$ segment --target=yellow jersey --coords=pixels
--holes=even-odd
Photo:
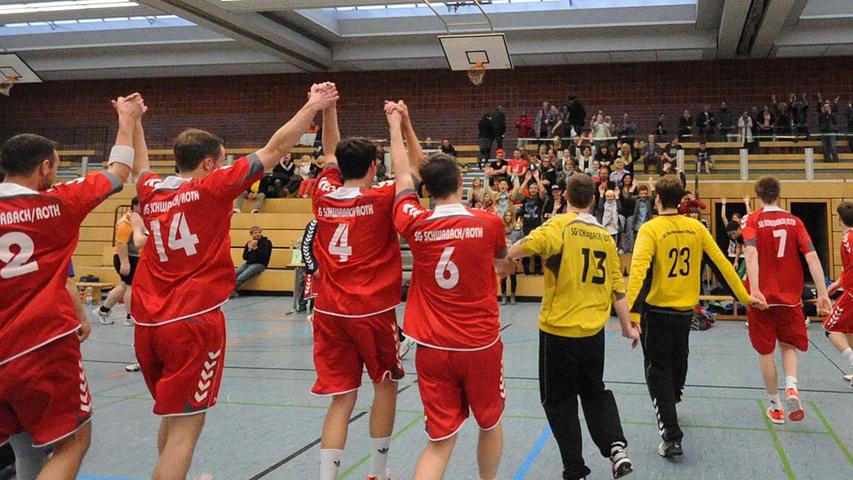
[[[591,336],[599,333],[610,317],[613,297],[622,298],[625,294],[625,284],[620,267],[620,261],[614,240],[592,215],[572,212],[556,216],[531,232],[521,243],[525,254],[542,256],[545,260],[545,290],[539,317],[540,328],[547,333],[560,336],[578,338]]]
[[[751,298],[743,283],[704,225],[697,220],[678,214],[658,215],[645,223],[639,230],[633,252],[628,289],[628,299],[632,322],[639,324],[641,313],[647,308],[669,311],[688,312],[698,304],[701,285],[701,270],[704,257],[725,288],[742,303],[748,304]]]

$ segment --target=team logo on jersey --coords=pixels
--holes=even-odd
[[[159,178],[152,178],[144,182],[144,186],[151,188],[157,188],[162,182],[163,184],[163,180]]]
[[[80,410],[86,414],[90,413],[92,408],[91,403],[91,397],[89,392],[88,385],[83,368],[82,361],[78,361],[79,375],[79,392],[81,404],[80,405]]]
[[[323,192],[328,193],[336,190],[336,187],[331,184],[328,180],[328,179],[324,177],[319,182],[317,186],[318,189]]]
[[[212,378],[214,375],[215,368],[218,363],[218,358],[220,357],[222,350],[220,349],[215,352],[209,352],[208,354],[209,360],[206,360],[200,375],[200,379],[197,385],[197,389],[194,395],[194,398],[197,403],[203,402],[209,395],[209,389],[212,384]]]
[[[424,211],[416,206],[412,204],[406,204],[402,206],[402,213],[410,216],[416,218],[421,215]]]

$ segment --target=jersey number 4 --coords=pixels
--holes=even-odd
[[[336,229],[333,235],[328,248],[329,254],[339,256],[339,263],[346,263],[352,254],[352,247],[348,244],[349,228],[349,224],[339,224]]]
[[[196,255],[197,251],[196,246],[199,242],[197,235],[190,232],[185,215],[181,212],[177,212],[172,220],[169,229],[168,244],[168,248],[173,251],[183,249],[187,257]],[[159,220],[153,220],[151,223],[151,228],[154,238],[155,247],[161,262],[165,262],[169,260],[164,243]]]
[[[37,271],[39,269],[37,261],[29,261],[34,252],[34,242],[27,234],[20,232],[11,232],[0,237],[0,261],[7,263],[0,271],[0,278],[7,279],[16,277]],[[12,253],[12,245],[19,247],[17,253]]]

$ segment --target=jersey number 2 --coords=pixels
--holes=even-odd
[[[435,271],[435,279],[439,287],[446,290],[449,290],[455,287],[459,281],[459,271],[457,266],[450,259],[456,247],[446,247],[443,251]]]
[[[181,212],[177,212],[173,218],[169,230],[168,245],[169,249],[175,251],[181,249],[185,251],[186,256],[194,256],[197,252],[195,245],[199,243],[198,236],[190,232],[185,215]],[[151,229],[154,236],[155,247],[161,262],[169,261],[164,244],[159,220],[153,220],[151,223]]]
[[[28,262],[34,253],[34,244],[31,238],[23,232],[11,232],[0,237],[0,261],[8,264],[0,270],[0,278],[7,279],[16,277],[37,271],[39,267],[37,261]],[[12,245],[16,245],[20,248],[17,254],[12,253],[11,248]]]

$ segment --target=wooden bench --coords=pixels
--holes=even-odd
[[[738,314],[738,307],[739,303],[737,299],[728,295],[700,295],[699,300],[700,302],[721,301],[727,301],[734,302],[734,306],[732,314],[718,314],[714,317],[718,320],[745,320],[745,315]]]
[[[100,303],[103,289],[112,289],[118,284],[114,282],[78,282],[77,285],[78,288],[88,289],[92,289],[92,304]]]

